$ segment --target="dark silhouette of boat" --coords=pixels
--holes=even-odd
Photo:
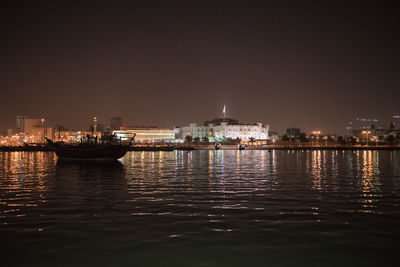
[[[130,140],[129,144],[122,144],[120,140],[116,139],[114,135],[108,135],[104,136],[98,141],[98,137],[90,137],[89,135],[77,145],[66,144],[63,142],[55,142],[50,139],[46,138],[49,145],[56,154],[59,159],[87,160],[116,160],[123,157],[127,153],[134,138]]]

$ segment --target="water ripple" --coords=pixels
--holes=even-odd
[[[130,152],[117,163],[83,163],[58,161],[52,152],[0,152],[0,231],[4,241],[0,250],[5,261],[14,261],[15,265],[25,265],[33,258],[38,265],[53,265],[58,261],[71,266],[79,258],[83,265],[90,265],[92,257],[99,257],[103,260],[97,265],[126,265],[133,261],[140,265],[213,265],[240,266],[251,261],[255,265],[309,265],[310,261],[316,265],[335,266],[339,264],[338,259],[346,259],[343,265],[392,265],[397,262],[400,214],[400,152],[373,151],[221,151]]]

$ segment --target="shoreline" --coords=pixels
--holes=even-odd
[[[400,151],[400,146],[343,146],[327,146],[329,147],[321,146],[282,146],[248,146],[243,150],[351,150],[355,151],[364,150],[371,150],[394,151]],[[181,147],[183,148],[175,148],[175,150],[215,150],[215,147],[185,147],[187,148]],[[219,150],[240,150],[235,146],[222,146]]]
[[[326,146],[270,146],[246,146],[245,150],[308,150],[340,150],[361,151],[367,150],[390,151],[400,151],[400,146]],[[172,146],[168,147],[160,146],[132,146],[128,151],[165,151],[182,150],[186,151],[201,150],[215,150],[214,146]],[[47,146],[0,146],[0,152],[50,152],[52,151],[51,147]],[[238,150],[237,146],[233,145],[226,145],[221,147],[221,150]]]

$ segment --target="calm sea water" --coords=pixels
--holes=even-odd
[[[0,152],[0,266],[242,266],[400,266],[400,152],[381,151],[176,151],[172,152],[130,152],[118,162],[110,163],[59,162],[52,152]]]

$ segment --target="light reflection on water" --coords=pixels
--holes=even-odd
[[[148,258],[150,252],[175,265],[210,265],[217,263],[229,266],[242,265],[250,260],[256,265],[272,264],[289,265],[305,264],[311,261],[333,266],[339,264],[344,256],[350,265],[373,264],[382,261],[391,264],[397,261],[397,240],[400,236],[398,226],[400,215],[400,161],[399,152],[375,151],[218,151],[130,152],[119,162],[110,163],[62,162],[57,160],[52,152],[24,152],[0,153],[0,231],[8,243],[0,246],[9,260],[23,251],[37,260],[41,265],[60,260],[71,263],[76,255],[89,255],[86,261],[98,254],[104,255],[102,264],[118,263],[123,264],[135,260],[142,264],[163,265],[164,261]],[[217,253],[230,256],[226,259],[219,258]],[[334,257],[329,263],[322,260],[327,257]],[[23,257],[19,257],[21,266],[26,264]],[[349,252],[353,258],[346,258]]]

